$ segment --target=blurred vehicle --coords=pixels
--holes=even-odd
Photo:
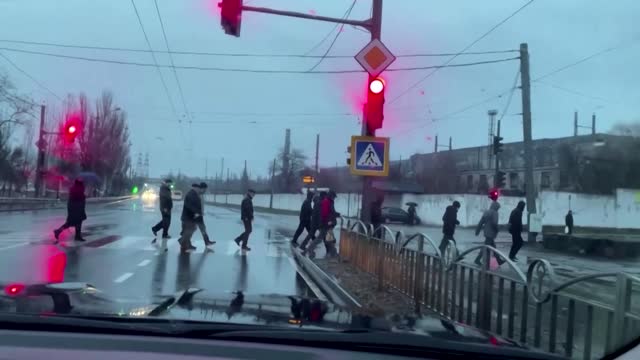
[[[183,195],[182,191],[178,190],[174,190],[173,192],[172,190],[172,199],[175,200],[183,200]]]
[[[146,190],[142,193],[141,197],[143,201],[153,201],[157,199],[158,195],[154,190]]]
[[[408,212],[400,208],[392,207],[382,207],[382,218],[385,223],[400,223],[412,225],[417,225],[421,224],[421,220],[416,214],[414,224],[410,224],[410,217]]]

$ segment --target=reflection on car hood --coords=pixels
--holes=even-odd
[[[383,317],[373,317],[340,307],[330,303],[308,298],[275,294],[216,293],[193,288],[171,295],[157,296],[149,300],[123,299],[112,298],[94,287],[84,283],[35,284],[14,290],[15,294],[7,290],[8,283],[0,285],[6,290],[0,294],[0,312],[82,316],[150,317],[164,319],[275,326],[282,327],[332,331],[366,330],[408,333],[445,339],[450,341],[471,342],[496,346],[523,347],[515,342],[501,338],[487,332],[432,315],[390,315]]]

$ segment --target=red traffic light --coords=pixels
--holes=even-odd
[[[383,79],[379,78],[377,78],[370,82],[369,86],[369,90],[374,94],[379,94],[384,91],[385,84]]]
[[[369,82],[366,109],[366,122],[368,131],[372,136],[376,130],[382,128],[384,117],[385,90],[386,84],[382,78],[374,78]]]
[[[242,10],[243,4],[243,0],[223,0],[217,4],[221,9],[221,24],[226,34],[232,35],[238,37],[240,36],[241,20]]]
[[[68,143],[72,143],[76,140],[75,139],[79,132],[79,129],[77,125],[73,123],[69,123],[64,126],[64,129],[62,136],[63,134],[64,140]]]
[[[70,125],[69,127],[68,125],[67,132],[69,134],[75,134],[77,130],[75,126],[74,125]]]
[[[488,196],[491,200],[495,201],[498,199],[499,195],[499,190],[495,188],[491,189],[490,188]]]
[[[6,295],[11,296],[16,296],[20,294],[24,291],[26,285],[22,284],[11,284],[7,286],[6,286],[4,290]]]

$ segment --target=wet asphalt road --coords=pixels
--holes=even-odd
[[[278,234],[268,219],[257,216],[249,243],[252,250],[247,252],[241,251],[233,240],[243,229],[237,211],[208,206],[205,211],[205,220],[209,234],[216,244],[206,249],[199,231],[194,234],[193,243],[198,249],[188,254],[180,254],[177,240],[180,230],[180,215],[182,203],[178,202],[173,210],[172,224],[169,232],[173,236],[164,245],[160,238],[157,245],[152,245],[153,235],[150,229],[160,218],[157,203],[144,203],[140,200],[129,200],[115,204],[91,206],[87,208],[88,218],[83,227],[84,243],[74,242],[72,228],[62,233],[60,243],[55,246],[52,230],[64,222],[66,215],[65,210],[54,210],[19,213],[4,213],[0,215],[0,283],[17,282],[30,283],[53,282],[87,282],[115,297],[144,298],[173,293],[191,287],[203,288],[216,293],[226,293],[241,290],[248,294],[313,295],[300,276],[290,255],[289,243],[283,236]]]

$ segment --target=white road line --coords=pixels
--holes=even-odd
[[[148,259],[146,259],[142,261],[136,266],[143,267],[147,265],[152,261]]]
[[[287,256],[287,260],[288,259],[292,266],[296,271],[302,278],[319,300],[323,301],[327,301],[328,299],[326,297],[313,281],[308,277],[301,271],[293,258],[289,256]],[[297,251],[294,249],[292,249],[292,251]]]
[[[119,277],[114,280],[115,283],[121,283],[125,281],[133,275],[133,273],[129,272],[127,273],[125,273]]]
[[[18,243],[11,245],[9,245],[4,247],[0,247],[0,251],[5,250],[6,250],[18,247],[27,245],[29,243],[25,242],[20,242],[22,243]]]

